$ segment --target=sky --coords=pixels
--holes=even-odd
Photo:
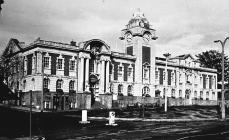
[[[5,2],[2,6],[2,11],[0,17],[0,53],[4,50],[10,38],[15,38],[22,42],[29,44],[39,37],[42,39],[66,43],[68,43],[73,40],[79,42],[96,38],[104,40],[114,51],[124,52],[124,47],[123,43],[119,38],[121,34],[121,31],[129,21],[136,9],[140,8],[154,29],[156,30],[157,40],[153,42],[155,48],[156,56],[162,56],[162,54],[169,52],[173,56],[189,53],[193,55],[212,49],[220,51],[222,49],[220,45],[213,42],[215,40],[224,40],[229,34],[229,0],[5,0]],[[228,42],[225,46],[225,53],[229,55],[229,39]]]

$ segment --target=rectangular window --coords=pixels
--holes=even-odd
[[[36,61],[35,63],[35,57],[33,57],[32,64],[32,69],[35,69],[35,65]]]
[[[179,90],[179,97],[182,97],[182,90]]]
[[[62,69],[62,67],[63,59],[58,59],[57,65],[57,69]]]
[[[75,70],[75,61],[74,60],[70,60],[70,70]]]
[[[123,72],[123,68],[121,67],[119,67],[118,70],[118,75],[121,76],[122,76]]]
[[[158,79],[159,77],[159,72],[157,71],[155,71],[155,79]]]
[[[49,68],[49,57],[44,57],[44,68]]]
[[[131,77],[132,75],[132,68],[128,68],[128,77]]]
[[[164,70],[163,72],[163,80],[165,80],[165,75],[166,77],[165,73],[166,74]]]
[[[194,91],[194,97],[196,100],[197,96],[197,91]]]
[[[209,100],[209,92],[206,92],[206,100]]]
[[[203,100],[203,91],[200,91],[200,99]]]
[[[48,89],[48,79],[44,79],[44,88]]]
[[[214,101],[215,97],[215,92],[212,92],[212,98]]]
[[[144,68],[144,69],[143,73],[144,71],[143,76],[144,79],[148,79],[149,77],[149,69],[148,68]]]
[[[24,72],[27,73],[27,60],[25,58],[24,63]]]

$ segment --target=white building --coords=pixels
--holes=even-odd
[[[192,56],[187,54],[168,60],[167,67],[165,58],[160,58],[155,56],[155,49],[154,45],[157,38],[155,35],[155,30],[151,28],[150,24],[141,11],[135,12],[126,26],[121,32],[122,34],[120,38],[123,42],[126,49],[126,53],[115,52],[111,51],[110,46],[100,39],[93,39],[83,42],[77,43],[72,41],[70,44],[43,40],[39,38],[30,44],[26,45],[16,39],[11,39],[2,55],[7,58],[15,58],[22,63],[12,63],[11,75],[8,80],[9,86],[14,90],[22,91],[25,100],[24,104],[28,104],[29,100],[27,94],[31,89],[33,96],[33,104],[42,106],[44,102],[44,108],[58,108],[65,109],[74,108],[76,103],[76,94],[86,91],[90,91],[95,95],[96,99],[102,94],[110,93],[114,95],[133,96],[162,97],[166,91],[168,97],[192,99],[217,100],[217,71],[214,69],[204,68],[200,67],[198,62]],[[167,69],[167,74],[165,74],[165,69]]]

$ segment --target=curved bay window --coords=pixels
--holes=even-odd
[[[149,96],[150,90],[148,86],[145,86],[142,90],[142,96]]]
[[[128,96],[133,96],[132,91],[132,85],[129,85],[127,89]]]
[[[118,86],[118,95],[123,96],[123,86],[124,85],[120,84]]]

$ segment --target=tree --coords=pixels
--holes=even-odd
[[[17,76],[14,75],[18,75],[18,73],[22,68],[23,70],[23,67],[21,59],[18,55],[14,55],[16,56],[7,57],[1,56],[0,59],[0,81],[4,81],[5,80],[7,85],[9,86],[9,81],[15,81],[12,79],[17,78],[21,78]]]
[[[1,6],[4,2],[4,0],[0,0],[0,14],[2,9]]]
[[[218,79],[217,80],[218,82],[222,80],[222,66],[221,64],[222,60],[221,53],[215,50],[209,50],[211,51],[206,51],[201,53],[197,55],[196,54],[197,59],[200,63],[201,66],[204,67],[210,68],[217,69],[217,74]],[[228,81],[229,79],[229,72],[228,74],[229,68],[229,61],[228,56],[225,55],[224,59],[225,69],[225,81]]]

